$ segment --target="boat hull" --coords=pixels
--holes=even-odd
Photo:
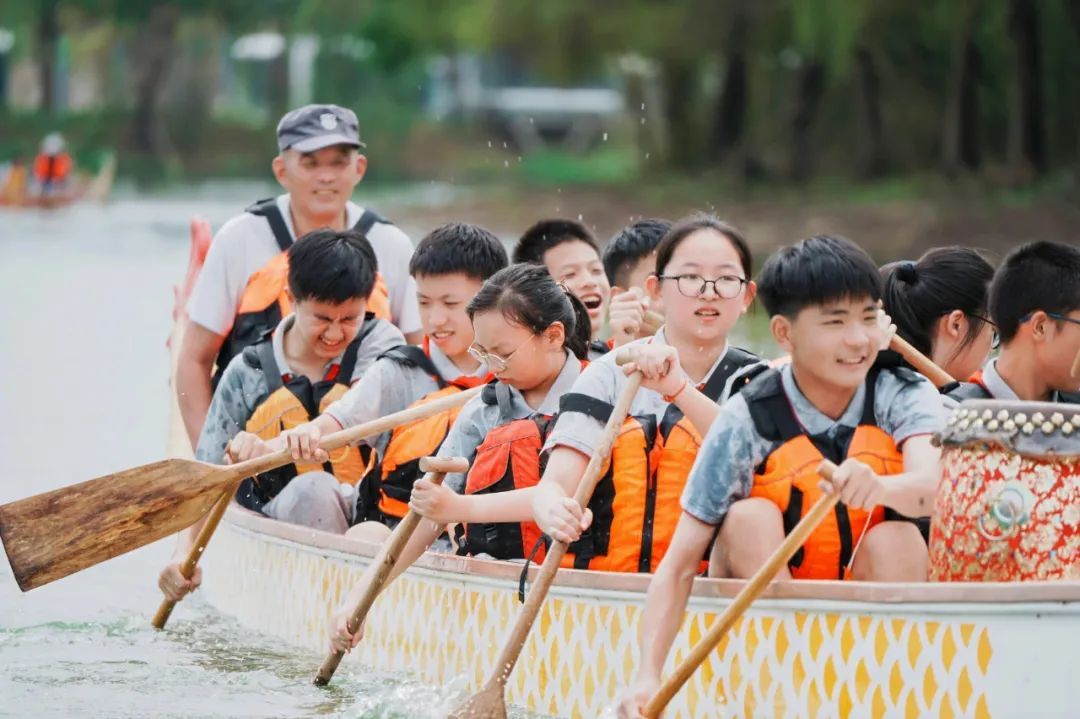
[[[1070,690],[1080,676],[1069,659],[1080,628],[1080,583],[886,585],[831,582],[777,582],[733,628],[728,638],[674,699],[668,717],[1065,716],[1073,702]],[[410,673],[430,684],[445,685],[462,677],[470,688],[480,687],[520,609],[517,597],[519,565],[428,553],[378,599],[368,620],[366,637],[343,665],[378,667],[380,671]],[[378,550],[374,545],[275,521],[231,507],[204,559],[204,592],[214,606],[243,623],[295,645],[318,650],[325,648],[328,618]],[[562,570],[506,689],[509,702],[543,714],[572,717],[597,717],[634,675],[638,627],[648,576]],[[668,668],[697,640],[743,584],[730,580],[698,580]]]

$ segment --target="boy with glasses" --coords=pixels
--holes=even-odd
[[[1043,241],[1025,244],[1007,256],[991,283],[989,305],[990,317],[1001,339],[1002,347],[999,355],[948,396],[954,399],[1002,399],[1080,403],[1080,249],[1063,244]]]

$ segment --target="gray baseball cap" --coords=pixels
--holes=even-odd
[[[342,144],[357,147],[365,147],[364,143],[360,141],[357,116],[351,110],[330,104],[312,104],[291,111],[282,117],[277,127],[277,134],[279,150],[293,149],[299,152],[312,152],[330,146]]]

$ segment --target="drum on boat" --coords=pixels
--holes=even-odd
[[[930,580],[935,581],[1007,581],[1080,579],[1080,405],[988,400],[973,400],[962,403],[950,417],[947,428],[938,436],[942,449],[942,475],[930,537]]]

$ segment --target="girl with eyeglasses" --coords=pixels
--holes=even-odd
[[[517,263],[492,275],[467,305],[475,336],[469,351],[496,379],[464,406],[439,451],[439,456],[467,458],[471,466],[466,474],[448,474],[441,486],[422,478],[413,485],[410,506],[428,519],[416,529],[395,567],[391,579],[409,566],[438,538],[448,524],[458,524],[455,534],[460,553],[502,559],[522,559],[537,546],[541,534],[531,519],[529,495],[540,477],[540,454],[561,398],[579,378],[586,360],[591,334],[590,316],[581,301],[554,280],[542,265]],[[352,635],[347,631],[347,617],[370,578],[365,577],[354,589],[331,624],[330,646],[343,651],[356,645],[362,632]]]
[[[979,370],[999,343],[996,324],[988,317],[988,288],[994,273],[993,266],[975,250],[965,247],[952,246],[931,249],[915,262],[905,261],[890,263],[881,268],[883,283],[883,309],[896,325],[897,333],[954,378],[965,380]],[[880,364],[903,364],[902,360],[894,353],[882,352]]]
[[[533,516],[543,531],[555,539],[572,543],[566,561],[569,566],[615,571],[652,572],[667,549],[681,510],[678,502],[702,438],[718,412],[720,400],[749,377],[749,367],[764,367],[755,355],[729,345],[728,336],[755,296],[749,248],[739,231],[712,216],[700,214],[684,219],[671,228],[657,248],[655,273],[646,280],[647,293],[664,304],[666,324],[652,337],[631,342],[618,351],[631,361],[620,368],[611,354],[591,363],[563,401],[556,426],[547,443],[550,454],[544,476],[534,495]],[[600,438],[603,426],[629,374],[639,369],[645,377],[614,448],[606,473],[586,510],[572,498],[588,461]]]

